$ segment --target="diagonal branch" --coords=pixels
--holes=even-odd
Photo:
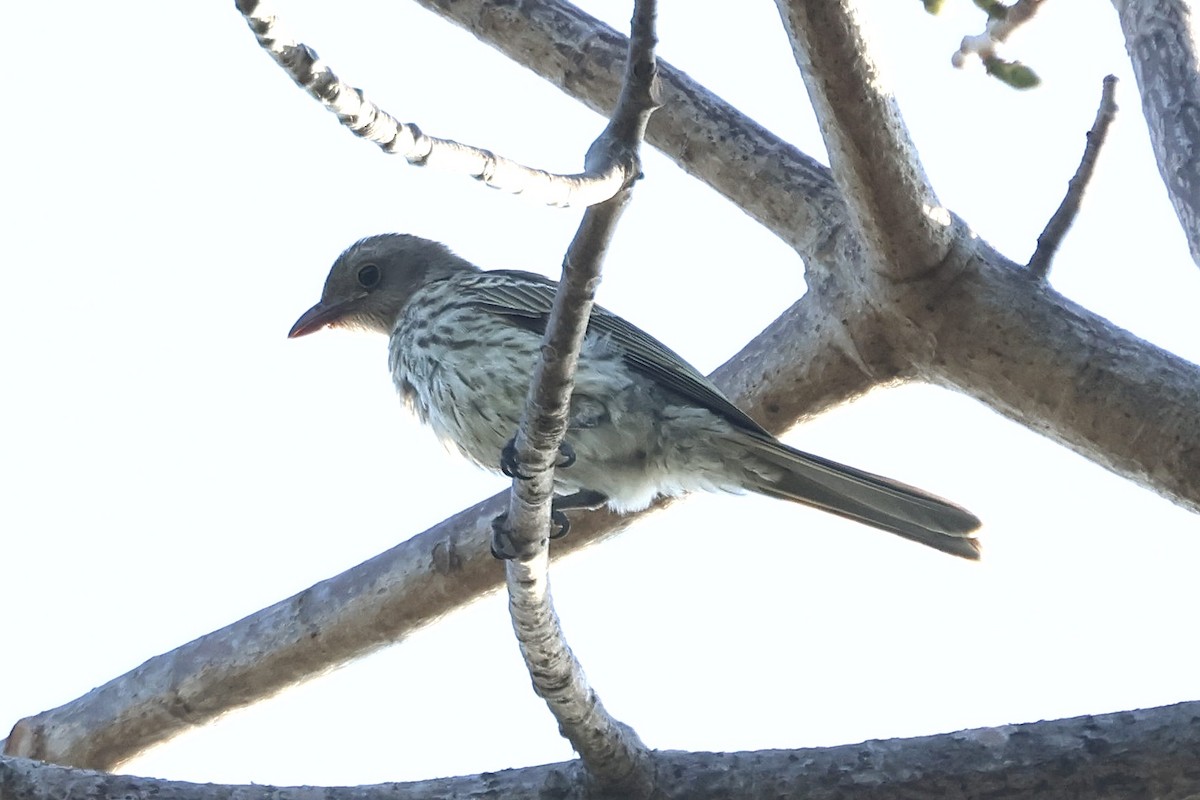
[[[425,135],[415,124],[403,124],[365,97],[363,92],[345,83],[328,67],[321,63],[315,51],[286,34],[269,4],[258,0],[238,0],[237,5],[260,44],[296,83],[338,117],[339,121],[354,134],[375,143],[387,154],[400,154],[414,166],[433,166],[448,171],[464,173],[498,189],[554,206],[593,205],[613,197],[624,185],[624,175],[621,169],[592,170],[576,175],[560,175],[528,167],[483,149]]]
[[[872,268],[901,281],[922,276],[944,260],[954,236],[949,213],[939,203],[923,171],[893,97],[884,90],[848,0],[776,0],[821,128],[835,181],[873,261]]]
[[[1200,367],[1116,327],[1109,321],[1059,295],[1043,283],[1030,280],[1026,272],[981,244],[976,262],[940,300],[939,314],[926,321],[935,350],[924,369],[927,379],[975,397],[993,409],[1115,473],[1197,513],[1200,508]]]
[[[501,575],[489,551],[492,520],[507,506],[508,490],[457,514],[369,560],[230,625],[156,657],[69,703],[18,722],[4,745],[5,754],[94,769],[112,769],[147,748],[389,644],[397,642],[454,610],[502,587]],[[862,373],[856,360],[846,355],[832,319],[805,297],[711,376],[729,397],[775,432],[781,432],[803,416],[811,416],[867,391],[876,379]],[[564,556],[621,531],[640,517],[599,511],[574,518],[571,535],[553,544],[553,558]]]
[[[534,373],[515,446],[519,478],[514,478],[502,550],[516,554],[506,565],[510,615],[535,691],[546,701],[560,728],[601,788],[634,797],[650,794],[649,752],[635,732],[609,715],[587,681],[582,667],[570,650],[552,605],[548,575],[548,542],[554,466],[567,427],[574,377],[604,259],[617,224],[628,202],[633,182],[640,176],[639,150],[650,115],[656,107],[655,22],[657,0],[636,0],[623,89],[608,126],[588,151],[587,166],[596,170],[623,169],[626,185],[614,198],[588,209],[567,253],[542,346],[542,356]]]

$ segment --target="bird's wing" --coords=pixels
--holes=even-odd
[[[740,428],[757,434],[770,435],[765,429],[731,402],[720,390],[676,353],[644,331],[600,306],[594,305],[587,330],[607,337],[620,348],[626,364],[691,403],[708,409]],[[557,286],[555,282],[539,274],[512,270],[496,270],[475,274],[463,289],[478,307],[507,318],[513,323],[544,336]]]

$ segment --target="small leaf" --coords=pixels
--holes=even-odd
[[[931,14],[938,14],[941,10],[943,6],[944,0],[922,0],[926,11]]]
[[[984,59],[984,64],[988,74],[993,76],[1015,89],[1030,89],[1040,84],[1040,79],[1034,70],[1018,61],[1009,61],[996,57]]]

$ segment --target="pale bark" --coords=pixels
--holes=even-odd
[[[1137,82],[1152,145],[1161,176],[1188,242],[1193,260],[1200,265],[1200,153],[1197,149],[1200,138],[1200,71],[1197,60],[1197,25],[1190,0],[1114,0]]]
[[[970,394],[996,410],[1109,469],[1193,511],[1200,512],[1200,371],[1196,366],[1129,333],[1067,299],[981,243],[972,263],[932,309],[911,308],[930,349],[924,361],[928,379]]]
[[[596,788],[630,797],[650,796],[652,784],[648,750],[637,734],[610,714],[588,682],[582,666],[569,647],[551,600],[547,532],[551,524],[555,464],[568,427],[575,374],[605,256],[641,171],[640,149],[648,120],[656,107],[656,0],[636,0],[622,91],[607,127],[587,151],[587,167],[593,170],[621,170],[625,176],[624,187],[612,198],[587,209],[565,257],[562,272],[513,447],[516,468],[506,520],[498,533],[511,557],[505,567],[511,622],[535,691],[546,703],[562,735],[574,747]]]
[[[898,281],[918,279],[941,263],[952,244],[953,232],[949,213],[940,205],[923,170],[893,97],[883,86],[848,1],[816,2],[805,0],[780,0],[776,1],[824,138],[833,176],[874,270]]]
[[[295,82],[338,118],[339,122],[355,135],[374,143],[386,154],[403,156],[411,165],[464,174],[502,191],[518,194],[554,206],[589,206],[612,198],[625,184],[625,172],[619,168],[568,175],[552,173],[526,166],[482,148],[451,140],[428,136],[415,124],[401,122],[365,97],[363,93],[343,81],[325,64],[319,60],[314,50],[290,36],[268,3],[257,0],[240,0],[237,4],[260,45]]]
[[[828,748],[731,753],[689,753],[661,751],[650,754],[659,798],[766,800],[881,800],[934,797],[951,800],[1179,800],[1193,797],[1200,778],[1200,701],[1165,707],[1036,723],[969,730],[937,736],[869,742]],[[194,784],[79,771],[20,759],[0,758],[0,800],[49,800],[66,797],[100,800],[423,800],[481,800],[485,798],[579,800],[597,798],[579,761],[452,778],[356,787],[288,787]]]

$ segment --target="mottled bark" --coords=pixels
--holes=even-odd
[[[1200,702],[1158,708],[1021,725],[976,729],[938,736],[867,742],[830,748],[732,753],[653,752],[651,759],[659,779],[656,797],[695,800],[738,798],[742,800],[883,800],[936,797],[949,800],[1187,800],[1200,784]],[[295,787],[202,785],[77,771],[20,759],[0,758],[0,800],[39,800],[64,797],[109,800],[355,800],[481,800],[494,797],[567,800],[596,798],[579,761],[483,774],[397,784],[351,787]]]
[[[1187,239],[1193,260],[1200,264],[1200,153],[1196,150],[1200,137],[1200,73],[1197,61],[1197,30],[1190,0],[1114,0],[1136,78],[1153,149],[1163,181]]]

